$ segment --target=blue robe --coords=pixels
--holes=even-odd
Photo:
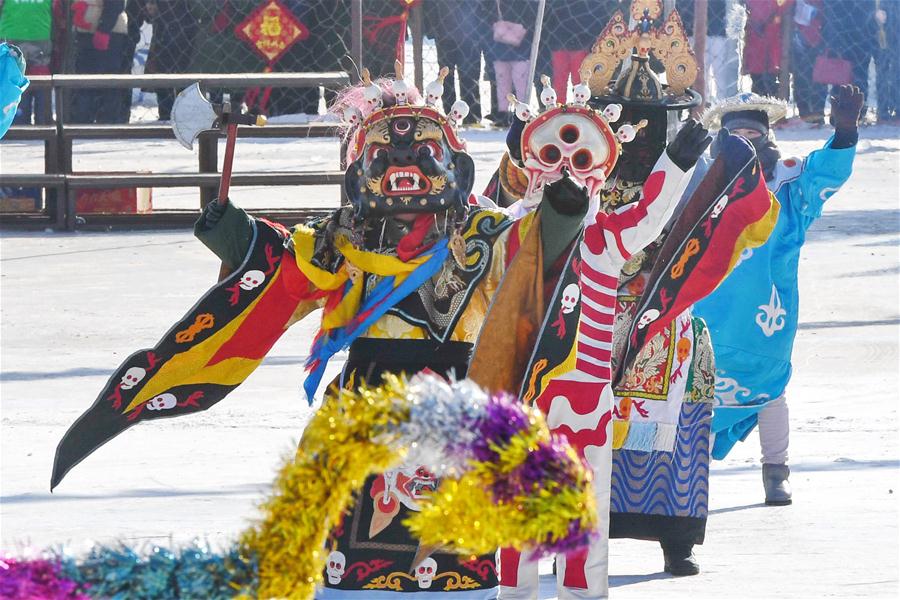
[[[805,160],[789,159],[780,161],[768,186],[775,194],[781,205],[778,221],[769,239],[763,246],[744,252],[739,263],[730,276],[709,296],[695,305],[694,314],[704,319],[708,325],[715,352],[716,370],[715,406],[712,429],[716,436],[712,454],[715,459],[723,459],[738,440],[744,440],[756,425],[759,411],[768,403],[781,397],[791,376],[791,355],[798,324],[799,295],[798,290],[798,262],[808,228],[821,214],[823,205],[851,175],[856,145],[834,150],[832,136],[822,149],[812,152]]]

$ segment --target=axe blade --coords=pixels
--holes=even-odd
[[[171,123],[175,137],[187,149],[192,150],[194,141],[202,131],[213,129],[215,121],[218,117],[211,104],[202,93],[199,82],[181,91],[174,101],[171,113]]]

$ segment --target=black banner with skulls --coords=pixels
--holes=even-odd
[[[280,263],[285,256],[290,267],[294,258],[284,250],[285,229],[255,219],[250,249],[242,264],[233,274],[210,289],[178,323],[173,326],[153,348],[140,350],[128,357],[112,375],[91,407],[77,419],[64,436],[57,447],[51,479],[51,490],[60,482],[67,472],[102,445],[138,422],[187,414],[208,409],[237,387],[258,364],[284,330],[299,301],[291,296],[283,282],[285,271]]]
[[[777,203],[768,191],[753,147],[741,137],[729,136],[724,142],[719,154],[675,221],[658,254],[633,320],[620,360],[612,361],[618,366],[612,380],[617,384],[644,344],[671,323],[682,312],[712,292],[735,266],[735,259],[745,247],[760,246],[768,237],[777,217]]]

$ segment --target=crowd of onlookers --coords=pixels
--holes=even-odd
[[[357,69],[351,60],[351,0],[278,0],[301,25],[304,33],[274,61],[269,61],[238,34],[239,25],[270,0],[3,0],[0,4],[0,37],[23,48],[30,74],[62,73],[130,73],[143,25],[150,23],[153,31],[145,66],[145,73],[300,71],[315,72]],[[760,94],[778,95],[788,74],[782,67],[785,20],[791,22],[789,85],[800,118],[811,123],[823,123],[828,84],[853,83],[867,92],[875,91],[878,122],[898,121],[900,0],[708,0],[705,64],[708,100],[727,97],[747,87]],[[365,64],[375,75],[392,74],[394,58],[403,50],[411,5],[422,5],[423,35],[434,40],[437,63],[452,70],[445,82],[444,105],[450,106],[458,94],[471,108],[467,123],[489,120],[502,125],[509,121],[508,93],[523,97],[531,84],[531,50],[539,4],[538,0],[362,0],[362,42]],[[546,0],[535,74],[548,73],[560,99],[565,99],[570,84],[580,81],[579,65],[616,9],[627,13],[632,0]],[[78,123],[122,123],[130,120],[131,90],[81,89],[73,97],[67,120]],[[241,98],[269,115],[319,113],[321,89],[248,90]],[[46,92],[33,91],[21,102],[19,122],[38,122],[48,113]],[[695,0],[663,0],[680,11],[688,34],[693,35]],[[169,120],[176,89],[155,89],[159,119]],[[481,106],[482,80],[490,83],[490,106]],[[868,90],[870,64],[874,64],[876,90]],[[334,91],[324,90],[327,101]]]

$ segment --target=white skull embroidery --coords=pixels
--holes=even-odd
[[[409,86],[405,81],[398,79],[393,82],[392,86],[392,90],[394,94],[397,105],[404,105],[408,103]]]
[[[452,105],[450,113],[450,118],[454,125],[459,125],[468,114],[470,110],[468,105],[465,101],[459,100]]]
[[[333,551],[328,555],[326,566],[326,571],[328,583],[335,585],[340,583],[344,575],[346,562],[346,558],[344,554],[338,551]]]
[[[429,589],[436,574],[437,564],[435,560],[429,557],[422,561],[415,570],[415,574],[418,584],[421,589]]]
[[[147,409],[152,411],[161,410],[165,410],[173,408],[177,403],[177,399],[172,393],[164,393],[154,398],[147,403]]]
[[[265,274],[259,270],[250,270],[245,273],[240,280],[239,285],[243,290],[252,290],[262,284],[265,278]]]
[[[578,285],[574,283],[571,283],[564,288],[561,300],[561,307],[563,315],[572,313],[580,298],[580,290]]]
[[[593,197],[598,193],[606,179],[605,166],[612,151],[606,134],[601,129],[601,125],[588,116],[578,112],[564,112],[552,116],[546,120],[533,122],[523,137],[524,162],[529,180],[529,185],[526,196],[530,197],[544,186],[559,179],[563,166],[567,169],[571,178],[579,184],[588,188],[589,197]]]
[[[586,105],[591,95],[589,86],[584,83],[580,83],[573,88],[574,105],[582,106]]]
[[[358,108],[354,107],[346,107],[343,112],[343,116],[344,120],[350,127],[354,127],[358,126],[361,122],[362,118],[361,114]]]
[[[660,311],[656,309],[651,308],[644,312],[641,316],[638,322],[638,329],[643,329],[659,317]]]
[[[519,101],[515,101],[514,106],[514,111],[516,116],[519,120],[527,122],[532,118],[533,114],[530,107],[526,104]]]
[[[721,198],[714,206],[711,215],[712,218],[718,218],[719,216],[727,205],[730,199],[726,195]]]
[[[140,367],[132,367],[127,370],[121,380],[120,385],[121,389],[128,390],[132,389],[136,385],[146,376],[146,370]]]
[[[603,113],[604,118],[610,123],[618,121],[621,115],[622,110],[622,106],[619,104],[609,104],[604,108]]]

